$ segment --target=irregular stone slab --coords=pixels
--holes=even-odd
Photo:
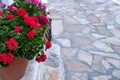
[[[116,19],[120,19],[120,16],[118,12],[115,16]]]
[[[115,23],[114,18],[112,19],[108,19],[105,23],[110,25],[114,25]]]
[[[113,46],[116,52],[120,54],[120,46]]]
[[[87,45],[85,46],[81,46],[82,51],[83,50],[87,50],[95,48],[91,45]]]
[[[98,5],[94,4],[94,7],[92,3],[91,5],[89,2],[88,6],[88,10],[89,10],[93,11],[97,9]]]
[[[46,51],[48,52],[46,52],[49,57],[51,54],[53,54],[51,55],[55,54],[60,57],[62,53],[60,50],[61,49],[60,45],[56,44],[52,42],[52,47],[51,48]]]
[[[102,7],[97,8],[96,10],[102,11],[106,8]]]
[[[62,48],[63,53],[66,59],[72,59],[72,58],[76,53],[78,50],[77,48]]]
[[[69,39],[56,39],[56,41],[57,41],[64,47],[71,47],[71,43]]]
[[[105,35],[106,36],[110,36],[111,34],[107,29],[105,25],[97,25],[94,27],[96,27],[99,33]]]
[[[101,61],[103,58],[103,56],[98,55],[94,55],[94,60],[97,61]]]
[[[111,67],[112,68],[110,64],[105,60],[102,60],[102,64],[108,71]]]
[[[70,39],[72,35],[70,33],[66,32],[60,35],[62,36],[60,37]]]
[[[47,59],[48,59],[46,63],[48,65],[54,67],[59,67],[60,63],[60,61],[59,56],[55,54],[51,54]]]
[[[96,76],[91,79],[95,80],[108,80],[112,77],[108,75],[98,75],[100,76]]]
[[[120,19],[116,19],[115,21],[119,24],[120,24]]]
[[[72,46],[74,47],[79,46],[83,46],[88,45],[92,43],[90,39],[85,38],[81,38],[77,36],[75,36],[72,38],[73,42]]]
[[[105,59],[110,63],[116,67],[120,69],[120,60],[109,58]]]
[[[64,18],[60,15],[54,14],[53,16],[52,14],[50,15],[52,19],[59,19],[60,20]]]
[[[61,71],[60,69],[51,69],[47,70],[47,71],[45,75],[45,78],[42,80],[62,80],[62,76]],[[42,79],[37,79],[40,80]]]
[[[90,33],[91,29],[90,27],[85,27],[87,28],[83,28],[82,31],[84,33]]]
[[[62,20],[52,20],[52,35],[55,36],[60,35],[63,31],[63,24]]]
[[[87,4],[80,3],[80,6],[85,7],[86,5]],[[79,1],[80,0],[78,0],[78,1]]]
[[[88,80],[88,75],[85,73],[75,73],[72,77],[73,80],[77,80],[75,79],[80,80]]]
[[[99,39],[107,37],[107,36],[95,33],[91,33],[94,38],[98,38]]]
[[[89,21],[90,19],[90,21],[98,23],[99,22],[99,18],[94,15],[90,15],[86,18],[88,18]]]
[[[86,24],[90,23],[87,19],[83,18],[79,18],[79,20],[78,21],[82,24]]]
[[[93,45],[97,48],[103,51],[108,52],[114,52],[114,50],[106,44],[105,43],[101,41],[96,41],[98,42],[94,42]]]
[[[75,19],[70,16],[65,16],[65,20],[64,20],[66,24],[79,24],[79,22],[75,20]]]
[[[102,3],[108,1],[106,0],[95,0],[90,2],[97,3]]]
[[[115,26],[113,25],[107,25],[107,29],[112,30],[110,29],[115,29]]]
[[[96,59],[96,61],[94,60],[92,65],[92,69],[96,71],[96,72],[101,74],[105,74],[106,72],[105,68],[101,65],[101,61],[97,61]]]
[[[88,80],[88,74],[84,73],[72,73],[74,74],[70,73],[66,75],[66,77],[67,75],[66,80]]]
[[[120,70],[114,70],[112,74],[120,79]]]
[[[105,26],[105,24],[101,22],[99,23],[93,23],[92,25],[96,27],[102,26],[100,27]]]
[[[72,35],[78,36],[82,36],[84,34],[82,33],[75,33]]]
[[[91,68],[84,64],[80,62],[76,61],[65,61],[64,63],[67,70],[68,71],[77,71],[82,72],[80,71],[85,72],[91,72],[93,70]]]
[[[79,53],[78,59],[82,61],[87,63],[87,64],[91,65],[92,63],[93,58],[91,54],[87,52],[80,50]]]
[[[120,59],[120,56],[116,54],[110,53],[101,52],[89,51],[89,52],[97,55],[101,55],[101,56],[113,58]]]
[[[68,25],[65,27],[65,31],[73,33],[74,32],[79,32],[77,33],[81,32],[81,27],[78,25]]]
[[[103,41],[107,43],[109,43],[115,45],[119,45],[120,47],[120,39],[114,37],[110,37],[108,38],[100,40]]]
[[[114,30],[111,30],[112,34],[118,38],[120,38],[120,31],[116,29],[112,29]]]

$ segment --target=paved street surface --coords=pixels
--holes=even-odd
[[[21,80],[120,80],[120,5],[119,5],[115,3],[111,0],[49,0],[47,5],[48,5],[51,14],[52,20],[52,33],[53,37],[52,41],[53,47],[47,52],[48,58],[46,62],[38,64],[35,60],[31,61],[30,62],[28,67],[24,76]]]
[[[53,18],[52,24],[53,46],[54,46],[49,54],[48,60],[46,64],[49,66],[48,71],[45,75],[45,80],[120,80],[120,5],[119,5],[115,3],[110,0],[49,0],[48,5],[51,14],[52,20]]]
[[[47,5],[48,5],[51,14],[52,20],[52,33],[53,37],[52,41],[53,47],[47,52],[48,58],[46,62],[38,64],[35,60],[31,61],[30,62],[28,67],[24,76],[21,80],[120,80],[120,5],[119,5],[115,3],[111,0],[49,0]]]

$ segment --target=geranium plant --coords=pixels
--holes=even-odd
[[[16,59],[19,57],[21,57],[25,58],[29,60],[34,59],[32,58],[36,57],[36,61],[41,62],[45,61],[46,59],[45,51],[51,47],[51,43],[50,40],[45,40],[44,35],[45,37],[46,32],[49,28],[49,18],[47,17],[46,6],[46,5],[41,2],[40,2],[37,0],[14,0],[14,3],[11,5],[7,7],[5,6],[7,5],[3,4],[1,6],[3,9],[4,10],[0,12],[0,67],[8,66],[10,64]]]

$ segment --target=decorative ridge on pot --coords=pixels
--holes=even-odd
[[[51,43],[50,40],[48,40],[46,41],[44,37],[46,32],[48,31],[49,27],[49,18],[47,17],[46,6],[46,5],[41,2],[40,2],[37,0],[15,0],[13,4],[7,7],[5,6],[7,5],[3,4],[0,6],[4,9],[2,10],[4,11],[0,12],[0,67],[2,67],[10,65],[13,61],[19,57],[21,57],[25,58],[29,60],[33,59],[35,56],[37,62],[42,62],[46,60],[47,58],[45,54],[45,51],[51,47]]]

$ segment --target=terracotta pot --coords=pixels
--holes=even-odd
[[[29,61],[23,58],[19,58],[15,60],[10,66],[0,69],[0,78],[3,80],[20,80],[20,78],[24,75],[28,62]]]

